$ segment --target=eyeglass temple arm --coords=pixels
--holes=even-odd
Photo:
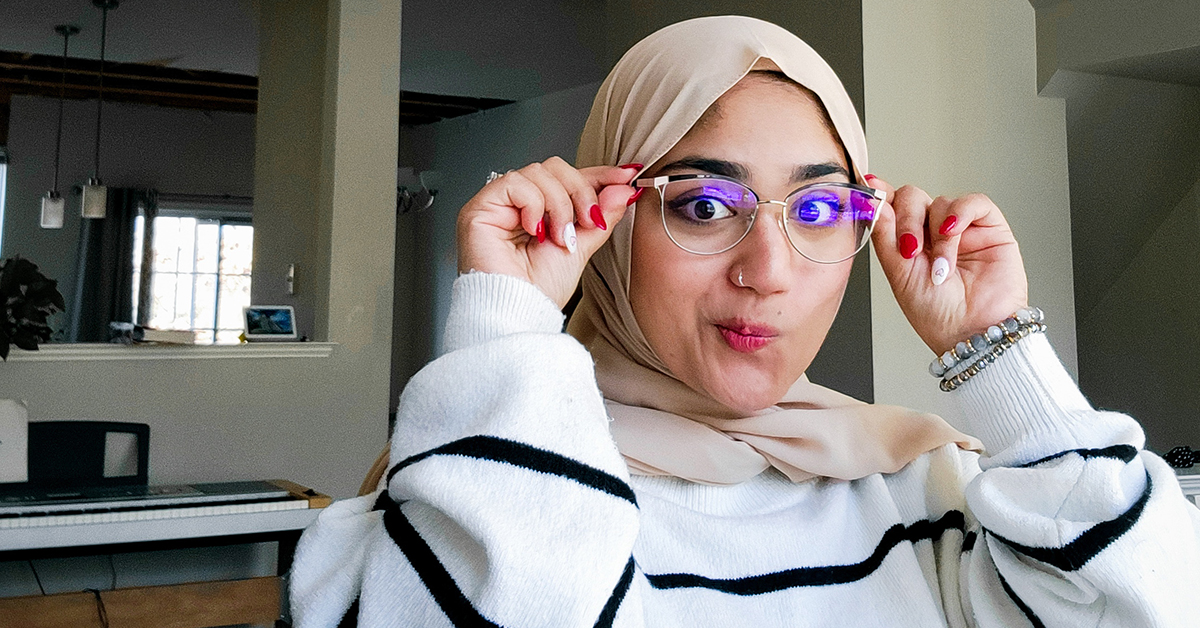
[[[632,183],[632,187],[643,188],[660,187],[669,182],[669,176],[657,176],[659,177],[637,179]]]

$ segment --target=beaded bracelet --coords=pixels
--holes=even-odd
[[[967,340],[957,343],[955,347],[932,361],[929,368],[931,375],[943,379],[939,386],[942,390],[948,392],[953,390],[991,364],[1014,344],[1031,333],[1045,332],[1044,313],[1037,307],[1027,307],[1021,309],[997,325],[990,326],[984,334],[976,334]]]

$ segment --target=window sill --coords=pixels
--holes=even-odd
[[[133,345],[95,343],[65,344],[48,344],[40,346],[37,351],[26,351],[13,347],[8,357],[8,362],[126,360],[180,360],[203,359],[316,358],[330,358],[337,343],[327,342],[265,342],[234,345],[157,345],[153,344]]]

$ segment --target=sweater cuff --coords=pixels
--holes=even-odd
[[[1059,432],[1063,421],[1070,421],[1081,412],[1090,412],[1092,408],[1058,358],[1044,333],[1034,333],[1018,342],[984,370],[966,382],[953,393],[960,398],[967,431],[981,440],[990,454],[996,455],[1025,435]]]
[[[443,339],[444,354],[511,334],[524,332],[545,333],[558,333],[562,331],[564,316],[553,301],[538,288],[529,282],[507,275],[472,271],[457,278],[452,287],[451,303]]]

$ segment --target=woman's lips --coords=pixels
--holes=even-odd
[[[752,353],[761,349],[774,340],[778,333],[775,329],[764,325],[760,325],[738,321],[726,321],[715,324],[727,343],[733,350],[744,353]]]

